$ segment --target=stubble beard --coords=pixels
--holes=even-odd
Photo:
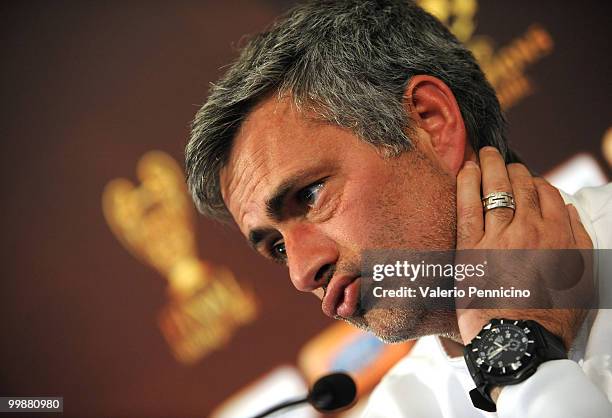
[[[420,196],[416,211],[407,215],[397,208],[403,207],[402,197],[396,192],[381,201],[385,222],[383,230],[373,242],[382,243],[382,248],[407,250],[454,250],[456,245],[456,188],[454,179],[437,167],[433,166],[427,157],[416,155],[413,168],[417,168],[420,177],[434,179],[430,184],[423,185],[415,184],[407,190],[420,191]],[[374,307],[366,311],[361,308],[351,318],[341,318],[352,325],[372,333],[385,343],[397,343],[422,337],[428,335],[455,335],[457,324],[455,310],[432,310],[422,306],[417,306],[410,300],[403,305],[394,307]],[[429,229],[421,234],[417,242],[410,235],[410,226],[420,222],[427,224]],[[397,231],[409,231],[403,234]]]

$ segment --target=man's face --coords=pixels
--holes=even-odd
[[[357,326],[368,329],[384,340],[399,341],[428,334],[447,332],[450,313],[434,315],[409,305],[402,308],[374,308],[365,312],[359,307],[361,258],[364,249],[455,249],[455,179],[440,168],[423,132],[416,134],[417,149],[393,158],[383,158],[376,149],[345,129],[306,118],[297,111],[290,100],[272,97],[259,104],[244,122],[235,139],[228,163],[221,172],[221,182],[224,201],[240,229],[258,252],[264,256],[287,265],[292,282],[298,290],[313,293],[322,299],[322,309],[328,316],[344,319]]]

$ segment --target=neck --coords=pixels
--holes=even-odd
[[[463,357],[463,351],[464,347],[462,343],[458,342],[454,339],[449,338],[440,336],[439,339],[442,346],[448,357],[452,358],[459,357]]]

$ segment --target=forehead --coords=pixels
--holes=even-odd
[[[228,163],[223,174],[230,180],[228,186],[233,187],[234,183],[240,181],[240,172],[249,172],[256,168],[267,168],[284,171],[307,163],[308,159],[299,157],[301,153],[312,154],[323,143],[317,143],[315,133],[321,130],[322,124],[306,118],[298,111],[292,101],[287,98],[280,99],[275,96],[265,100],[253,109],[241,126],[235,138]],[[260,180],[268,182],[275,179],[266,176]]]
[[[346,147],[346,138],[339,137],[351,135],[340,128],[306,118],[296,108],[291,99],[273,96],[263,101],[255,107],[243,123],[235,138],[227,165],[222,169],[220,175],[223,198],[238,225],[244,233],[256,223],[262,223],[261,215],[265,213],[265,201],[272,189],[279,185],[283,180],[302,171],[306,171],[321,163],[322,157],[328,162],[341,157],[342,146]]]

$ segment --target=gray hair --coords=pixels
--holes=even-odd
[[[196,114],[186,152],[187,183],[197,207],[203,214],[220,219],[227,218],[228,212],[220,192],[219,172],[226,163],[231,150],[233,139],[242,122],[255,105],[271,95],[290,95],[299,110],[304,110],[322,120],[349,129],[363,140],[375,146],[386,156],[394,156],[411,149],[412,124],[404,107],[404,93],[409,80],[415,75],[424,74],[434,76],[448,85],[457,100],[472,147],[477,150],[486,145],[496,146],[508,160],[504,120],[497,97],[471,53],[452,35],[442,23],[409,0],[318,0],[295,7],[268,29],[249,40],[234,63],[217,83],[212,85],[208,99]]]

